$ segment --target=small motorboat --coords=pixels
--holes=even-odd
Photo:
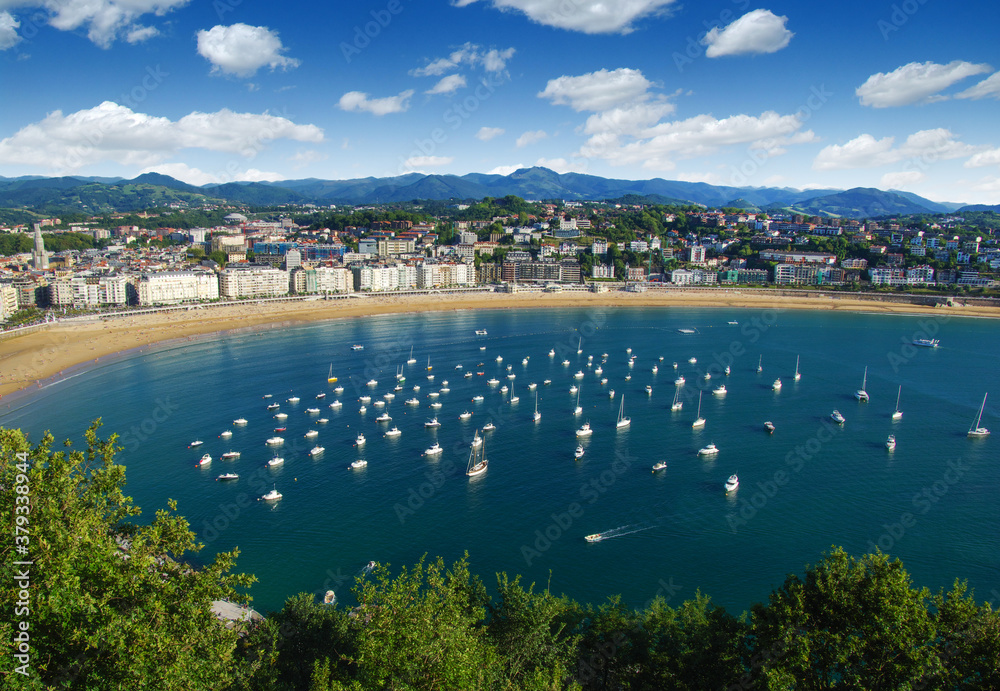
[[[315,446],[310,450],[309,455],[314,457],[322,454],[325,450],[325,448],[321,446]]]
[[[222,454],[221,457],[224,460],[233,460],[239,458],[242,452],[234,451],[229,451]]]
[[[366,443],[366,439],[363,433],[359,433],[356,438],[355,444],[358,446],[364,445]]]
[[[212,457],[208,454],[204,454],[199,460],[197,464],[199,466],[204,466],[210,464],[212,461]]]
[[[426,449],[423,455],[430,456],[440,454],[443,452],[443,448],[441,447],[439,443],[436,442]]]
[[[775,425],[770,421],[766,421],[764,425],[765,430],[770,434],[774,434],[773,433],[775,429]]]
[[[401,431],[395,426],[385,432],[384,437],[396,437],[401,435]]]
[[[224,473],[217,477],[216,480],[219,481],[237,480],[239,477],[239,475],[235,473]]]
[[[664,461],[660,461],[652,466],[652,472],[656,472],[667,468],[667,463]]]
[[[273,489],[260,497],[261,500],[266,501],[276,501],[282,499],[282,494],[273,488]]]
[[[195,440],[197,441],[194,441],[189,444],[189,448],[194,448],[202,445],[204,442],[199,440]]]
[[[739,485],[739,480],[737,474],[732,474],[727,480],[725,484],[725,490],[727,493],[733,491],[737,489]]]
[[[698,451],[698,455],[706,456],[718,454],[719,450],[714,443],[710,443]]]
[[[896,440],[895,436],[890,434],[887,438],[885,444],[887,450],[892,451],[896,448]]]
[[[578,445],[574,453],[574,458],[577,459],[581,458],[584,454],[585,452],[582,446]]]
[[[368,463],[367,460],[362,458],[363,459],[358,459],[352,462],[349,466],[353,469],[358,469],[366,467]]]
[[[834,410],[830,416],[832,420],[838,424],[843,425],[845,422],[845,418],[838,410]]]

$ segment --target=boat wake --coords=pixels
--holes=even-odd
[[[602,541],[644,531],[656,527],[655,525],[649,525],[634,524],[617,527],[597,534],[592,537],[596,538],[589,541]]]

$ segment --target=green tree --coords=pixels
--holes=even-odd
[[[481,581],[469,575],[467,555],[447,569],[441,557],[427,565],[424,558],[411,568],[405,568],[395,580],[390,579],[388,569],[381,566],[374,571],[375,580],[360,581],[354,592],[359,603],[358,615],[351,620],[359,636],[357,660],[364,685],[373,688],[441,689],[471,689],[487,687],[497,673],[498,657],[480,625],[485,616],[488,597]]]
[[[124,493],[125,469],[114,462],[116,436],[98,439],[99,420],[86,431],[86,450],[53,450],[54,438],[47,433],[34,447],[19,430],[0,429],[0,517],[4,526],[13,526],[16,507],[29,506],[30,516],[31,639],[30,677],[21,688],[112,689],[223,689],[236,678],[233,657],[239,631],[224,627],[211,611],[212,600],[246,601],[238,591],[254,582],[253,577],[231,573],[238,551],[220,553],[208,565],[193,569],[183,558],[201,548],[185,519],[176,514],[176,502],[168,500],[169,510],[158,510],[148,526],[133,522],[141,512]],[[5,648],[0,673],[7,678],[16,664],[13,657],[14,622],[8,615],[0,623]],[[13,560],[7,557],[0,568],[0,596],[6,604],[17,600]],[[27,493],[17,493],[18,486],[26,487]]]
[[[806,570],[805,580],[790,574],[782,587],[772,593],[767,606],[755,605],[752,611],[751,635],[757,667],[747,661],[756,683],[767,688],[830,688],[895,689],[913,688],[921,680],[941,675],[944,669],[935,642],[935,626],[927,608],[929,591],[912,587],[910,577],[898,560],[892,561],[880,552],[856,559],[837,547],[818,564]]]

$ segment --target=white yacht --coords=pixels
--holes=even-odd
[[[342,402],[338,399],[335,400],[329,404],[329,407],[333,409],[338,408],[342,406]]]
[[[466,410],[458,416],[461,420],[465,420],[471,418],[472,414],[473,413]]]
[[[843,415],[838,410],[834,410],[830,416],[832,420],[838,424],[843,425],[846,421]]]
[[[530,390],[534,390],[537,388],[537,384],[535,382],[531,382],[530,384],[529,382],[528,389]]]
[[[592,433],[592,429],[589,421],[582,424],[581,428],[576,431],[576,435],[581,437],[586,436],[590,436]]]
[[[629,426],[631,421],[629,418],[624,415],[624,394],[621,398],[621,402],[619,415],[615,426],[619,429],[621,429]]]
[[[894,435],[890,434],[887,438],[885,444],[887,450],[892,451],[896,448],[896,439]]]
[[[320,455],[325,451],[324,447],[317,445],[310,450],[309,455],[314,457]]]
[[[793,376],[793,381],[799,381],[801,378],[801,374],[799,370],[799,356],[797,356],[796,363],[795,372]]]
[[[268,461],[266,465],[269,467],[275,467],[284,463],[284,458],[276,456]]]
[[[692,357],[688,359],[689,364],[695,364],[697,363],[697,359],[694,357]]]
[[[277,491],[276,488],[274,488],[260,497],[260,500],[267,501],[276,501],[282,499],[282,494]]]
[[[651,385],[646,385],[645,390],[647,394],[651,396],[652,392],[652,388]]]
[[[782,387],[782,383],[780,378],[777,378],[772,384],[772,390],[775,391],[780,391]]]
[[[487,381],[488,386],[489,385],[491,386],[495,386],[500,383],[499,382],[496,378],[492,378]]]
[[[376,418],[376,422],[388,422],[392,420],[391,416],[386,412],[384,412]]]
[[[573,394],[578,392],[578,388],[574,383],[569,389],[569,393]]]
[[[682,376],[678,376],[674,381],[675,386],[679,387],[684,385],[686,381],[684,377]]]
[[[739,485],[739,480],[737,475],[733,473],[727,480],[725,484],[725,490],[727,493],[733,491],[737,489]]]
[[[698,451],[698,455],[706,456],[718,454],[719,450],[713,442],[704,447]]]
[[[491,421],[482,427],[484,428],[482,428],[484,432],[487,431],[491,431],[496,429],[496,427]]]
[[[311,415],[315,415],[320,413],[320,409],[318,408],[307,408],[306,413]]]
[[[401,431],[395,426],[385,432],[384,437],[396,437],[401,435]]]
[[[308,430],[304,435],[305,438],[313,438],[319,435],[317,430]]]
[[[200,459],[197,464],[199,466],[204,466],[210,464],[212,460],[211,454],[204,454]]]
[[[556,354],[554,349],[550,349],[549,353],[548,354],[549,357],[554,357]]]
[[[425,428],[439,427],[440,423],[436,417],[435,417],[428,421],[424,423]]]
[[[578,371],[578,372],[574,374],[574,378],[577,379],[581,379],[584,377],[584,373],[582,371]]]
[[[770,434],[774,434],[773,433],[775,429],[775,425],[770,421],[765,421],[764,426],[765,430]]]
[[[572,415],[578,415],[582,413],[582,408],[580,405],[580,395],[582,387],[577,390],[577,402]]]
[[[891,419],[895,421],[901,419],[903,415],[899,408],[899,404],[901,393],[901,384],[897,394],[897,401],[895,411],[891,414]]]
[[[229,451],[222,454],[221,457],[224,460],[233,460],[237,459],[241,456],[241,452],[235,451]]]
[[[439,454],[443,452],[443,447],[441,447],[439,443],[436,442],[426,449],[423,455],[430,456]]]
[[[232,433],[233,434],[231,430],[225,430],[218,436],[221,438],[228,438],[232,437]]]
[[[972,424],[968,432],[968,437],[979,438],[985,437],[991,434],[989,430],[981,425],[981,420],[985,405],[986,399],[988,394],[984,394],[984,398],[976,418]]]
[[[355,444],[358,446],[364,445],[366,443],[366,439],[363,433],[359,433],[356,438]]]
[[[862,385],[860,389],[855,392],[856,399],[860,402],[869,402],[869,395],[866,390],[867,370],[866,366],[864,373]]]
[[[652,472],[654,473],[660,470],[663,470],[667,468],[667,463],[664,461],[660,461],[652,466]]]
[[[289,398],[288,397],[287,402],[292,403],[297,403],[300,401],[300,397],[296,396],[293,396]]]
[[[479,433],[478,429],[477,429],[471,442],[471,447],[479,446],[483,441],[483,437]]]
[[[673,401],[671,405],[671,411],[678,411],[682,410],[683,404],[679,399],[680,392],[679,388],[675,389],[675,393]]]
[[[585,453],[584,449],[582,445],[578,445],[574,453],[574,458],[577,459],[581,458],[584,454]]]
[[[354,469],[358,469],[366,467],[368,463],[367,460],[362,458],[363,459],[358,459],[354,461],[350,464],[350,468]]]
[[[563,366],[568,366],[570,365],[570,361],[568,360],[564,360],[562,363]]]
[[[429,407],[436,410],[437,409],[441,408],[443,404],[441,402],[437,401],[433,401],[430,405]]]
[[[536,392],[535,409],[533,415],[533,422],[540,422],[541,415],[538,409],[538,401],[537,390]]]
[[[702,399],[702,393],[703,392],[699,391],[699,398],[698,411],[696,419],[692,422],[692,428],[696,428],[703,427],[706,423],[706,419],[701,416],[700,411]]]
[[[724,396],[728,393],[725,384],[721,384],[712,391],[713,395],[720,396]]]
[[[406,404],[404,405],[418,405],[420,404],[419,400],[414,397],[414,398],[407,399],[404,403]]]
[[[481,395],[476,394],[478,395],[474,396],[470,399],[474,402],[482,402],[485,398]]]
[[[239,426],[243,426],[247,425],[247,420],[244,418],[238,418],[234,420],[233,419],[233,424]],[[274,417],[277,417],[283,414],[279,414]],[[287,417],[287,415],[284,416]]]

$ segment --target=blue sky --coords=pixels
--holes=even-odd
[[[940,201],[1000,204],[1000,62],[994,34],[1000,11],[990,2],[943,3],[938,0],[827,3],[631,0],[391,0],[323,6],[291,0],[273,4],[241,0],[0,0],[0,175],[101,175],[130,177],[152,170],[196,184],[240,180],[385,176],[406,173],[503,173],[533,165],[627,179],[667,178],[727,185],[903,189]]]

